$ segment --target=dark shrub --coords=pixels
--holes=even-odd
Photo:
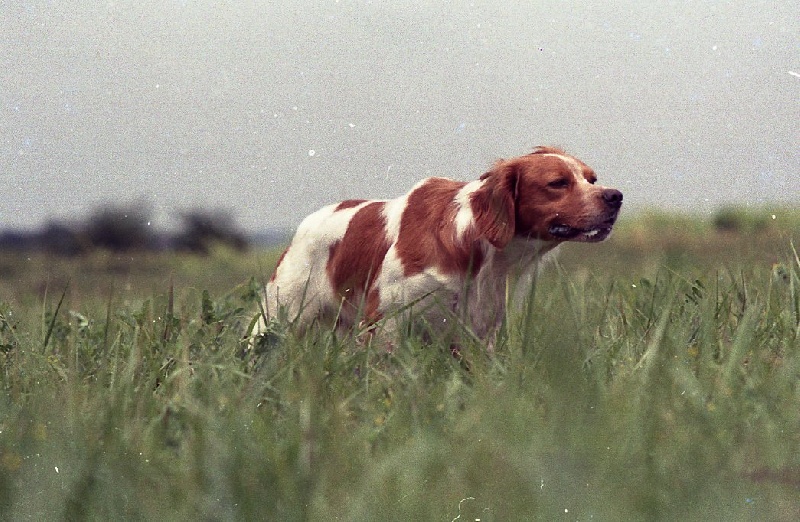
[[[147,213],[141,206],[123,207],[108,206],[95,211],[86,224],[86,236],[91,245],[95,247],[108,249],[114,251],[125,251],[151,248],[154,242],[154,238],[148,225],[149,221]]]
[[[69,256],[78,255],[86,252],[90,247],[87,237],[82,232],[71,226],[60,222],[50,221],[42,230],[36,238],[36,242],[40,248],[46,252],[56,255]]]
[[[213,244],[222,244],[237,250],[242,251],[248,249],[248,242],[244,233],[238,230],[230,213],[222,210],[206,211],[196,210],[180,214],[183,223],[182,230],[175,238],[176,249],[205,254],[209,252]]]
[[[740,207],[730,206],[726,206],[717,211],[713,218],[713,224],[716,229],[720,231],[737,232],[759,232],[769,227],[770,223],[770,214],[764,209],[757,211],[750,210]]]

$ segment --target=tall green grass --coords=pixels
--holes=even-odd
[[[594,264],[580,266],[573,257],[546,268],[536,284],[528,320],[506,324],[493,356],[477,342],[467,342],[454,359],[446,339],[404,336],[391,351],[339,338],[322,328],[300,337],[283,327],[257,350],[248,350],[241,337],[257,309],[258,286],[255,281],[217,290],[179,283],[189,279],[179,273],[164,279],[161,288],[136,295],[120,289],[91,295],[54,281],[37,299],[13,300],[0,305],[0,511],[6,519],[411,520],[645,520],[650,519],[793,520],[800,509],[800,345],[800,262],[787,242],[774,263],[748,260],[693,264],[697,256],[658,253],[626,271],[598,248]]]

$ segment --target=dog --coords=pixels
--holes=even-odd
[[[267,330],[270,321],[282,314],[302,331],[316,320],[328,320],[343,332],[357,327],[373,329],[385,318],[394,318],[411,309],[435,326],[455,317],[477,337],[487,341],[489,350],[505,314],[509,275],[530,282],[540,259],[565,241],[600,242],[608,237],[622,207],[623,193],[599,185],[594,171],[578,159],[555,147],[537,147],[532,153],[507,160],[500,160],[477,180],[466,182],[437,177],[421,180],[407,193],[392,200],[347,200],[321,208],[302,221],[265,288],[262,312],[251,333],[256,338]],[[525,284],[519,284],[514,292],[513,301],[523,300],[527,293]]]

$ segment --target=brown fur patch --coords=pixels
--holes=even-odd
[[[474,273],[478,271],[483,261],[483,252],[480,246],[477,231],[472,227],[466,231],[463,237],[457,237],[455,223],[458,207],[454,200],[455,196],[466,183],[440,178],[432,178],[409,194],[407,205],[401,218],[400,230],[396,246],[397,252],[406,276],[417,274],[429,268],[434,267],[445,273],[465,273],[470,270]]]
[[[350,208],[355,207],[365,202],[367,200],[359,199],[352,199],[348,200],[345,200],[339,203],[334,210],[336,212]]]
[[[377,289],[373,285],[390,244],[386,236],[386,221],[382,211],[385,206],[385,202],[373,202],[360,209],[352,218],[343,237],[330,246],[326,269],[333,289],[345,302],[351,308],[350,312],[359,310],[363,304],[363,315],[370,320],[377,319],[377,310],[380,299]]]
[[[471,195],[470,202],[474,217],[476,226],[480,234],[488,240],[495,248],[503,249],[514,236],[516,219],[515,206],[515,193],[517,181],[517,173],[512,164],[505,162],[500,162],[490,171],[480,177],[485,182],[482,187]]]
[[[548,230],[554,219],[574,221],[585,210],[583,196],[577,188],[574,176],[568,165],[556,156],[528,156],[513,161],[514,167],[518,173],[519,179],[517,187],[516,234],[525,237],[545,239],[553,239],[549,234]],[[549,184],[562,180],[566,183],[565,187],[552,188]]]

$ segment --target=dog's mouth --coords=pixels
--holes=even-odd
[[[549,234],[557,239],[569,241],[588,242],[599,242],[604,240],[610,235],[614,220],[609,221],[586,229],[577,228],[562,224],[555,224],[550,226],[548,230]]]

